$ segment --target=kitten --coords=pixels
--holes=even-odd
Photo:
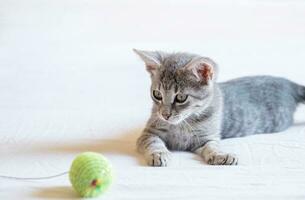
[[[245,77],[222,83],[216,83],[218,69],[216,63],[209,58],[187,53],[176,53],[170,54],[161,52],[134,50],[145,63],[147,71],[151,74],[151,97],[153,101],[153,106],[151,116],[147,123],[146,127],[137,142],[137,148],[144,156],[149,166],[167,166],[170,159],[170,150],[192,151],[198,154],[210,165],[235,165],[239,162],[235,155],[221,151],[219,147],[219,140],[225,138],[240,137],[253,134],[279,132],[288,128],[293,122],[293,114],[299,102],[305,103],[305,87],[285,79],[268,76]]]

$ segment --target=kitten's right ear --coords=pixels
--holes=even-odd
[[[152,51],[145,51],[134,49],[133,50],[144,62],[146,66],[147,71],[153,75],[155,74],[157,69],[160,67],[161,63],[161,56],[158,52]]]
[[[214,81],[215,81],[217,77],[218,69],[217,65],[212,59],[205,57],[201,57],[200,56],[193,58],[185,67],[184,65],[184,69],[191,71],[198,81],[204,84],[209,84]]]

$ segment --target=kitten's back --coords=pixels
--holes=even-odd
[[[282,78],[267,76],[255,76],[253,77],[246,77],[232,80],[227,82],[221,83],[219,85],[223,95],[224,106],[222,124],[222,130],[221,132],[222,138],[238,137],[255,134],[279,132],[284,130],[293,124],[293,115],[298,103],[305,100],[305,88],[286,79]]]

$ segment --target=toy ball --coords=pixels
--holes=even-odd
[[[69,173],[70,182],[75,190],[80,196],[85,197],[96,197],[102,194],[110,185],[112,181],[112,170],[111,166],[109,162],[105,157],[100,154],[92,152],[86,152],[82,153],[75,158],[71,166]]]

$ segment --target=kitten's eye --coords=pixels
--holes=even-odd
[[[153,90],[153,94],[154,98],[160,101],[162,100],[162,96],[161,92],[157,90]]]
[[[177,97],[175,99],[177,103],[183,103],[187,100],[188,96],[188,95],[183,94],[179,94],[175,96]]]

